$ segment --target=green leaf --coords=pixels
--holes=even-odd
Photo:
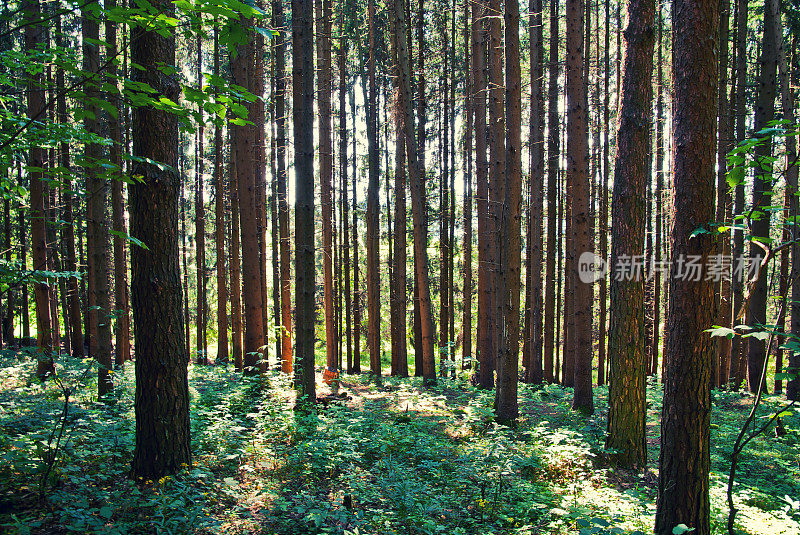
[[[685,533],[690,532],[695,530],[695,528],[691,528],[687,526],[684,524],[678,524],[678,525],[674,527],[672,531],[673,535],[681,535]]]
[[[726,180],[730,188],[733,188],[743,183],[744,181],[744,170],[741,166],[737,166],[730,169],[727,174]]]
[[[702,227],[700,227],[696,229],[689,235],[690,239],[702,234],[706,234],[710,232],[709,231]]]
[[[753,337],[761,341],[766,341],[770,336],[770,332],[766,331],[756,331],[754,332],[742,335],[743,338]]]
[[[124,233],[124,232],[112,230],[110,234],[121,237],[127,240],[133,244],[142,248],[146,250],[150,250],[145,243],[138,239]]]
[[[110,519],[113,514],[113,510],[112,508],[108,506],[104,506],[99,509],[98,513],[103,517],[107,519]]]
[[[775,373],[774,378],[776,380],[785,380],[790,381],[795,379],[799,376],[796,373],[780,372],[779,373]]]
[[[704,331],[709,332],[712,337],[724,337],[728,339],[732,339],[735,335],[735,331],[730,328],[719,326],[715,326]]]

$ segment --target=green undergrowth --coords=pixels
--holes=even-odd
[[[656,497],[660,391],[657,385],[648,385],[648,470],[636,473],[611,468],[604,448],[607,389],[596,389],[596,414],[587,418],[570,411],[571,390],[554,385],[534,388],[520,385],[520,417],[514,429],[497,425],[492,418],[492,393],[478,390],[462,378],[442,380],[435,388],[423,389],[418,379],[384,378],[378,385],[367,376],[344,376],[338,397],[323,387],[316,412],[295,412],[289,377],[277,373],[251,379],[221,367],[190,366],[193,464],[175,475],[156,481],[132,481],[128,475],[134,443],[133,364],[115,372],[116,392],[98,402],[92,362],[61,357],[58,362],[59,381],[37,382],[30,357],[7,351],[0,353],[0,533],[118,533],[411,534],[558,533],[605,534],[646,533],[652,530]],[[782,418],[787,434],[776,438],[774,428],[750,443],[742,456],[736,494],[740,533],[798,533],[800,490],[798,416],[794,412]],[[724,493],[732,443],[753,401],[749,394],[715,393],[712,421],[712,522],[715,533],[723,533],[726,510]],[[757,419],[760,423],[781,400],[768,398]],[[71,393],[64,420],[64,392]]]

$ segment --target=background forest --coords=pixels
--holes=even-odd
[[[3,4],[0,28],[0,528],[11,533],[599,533],[797,533],[800,528],[800,244],[796,100],[800,79],[800,4],[795,0],[529,0],[291,0],[26,0]]]

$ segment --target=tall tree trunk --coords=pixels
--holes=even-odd
[[[795,98],[789,87],[800,85],[800,56],[796,52],[792,54],[791,65],[787,60],[785,51],[782,47],[782,76],[781,93],[782,109],[785,119],[792,121],[796,119],[795,108]],[[790,277],[793,282],[791,289],[790,333],[795,334],[800,333],[800,286],[797,282],[800,278],[800,245],[794,244],[791,248],[791,261]],[[800,212],[798,205],[798,165],[795,161],[797,156],[797,140],[789,136],[787,140],[786,158],[788,162],[795,162],[786,172],[787,189],[792,192],[789,215],[797,217]],[[789,352],[787,372],[793,375],[787,384],[786,395],[789,400],[800,400],[800,356],[794,352]],[[796,51],[798,46],[798,35],[793,35],[792,40],[792,50]],[[776,33],[782,37],[781,32]]]
[[[395,117],[395,138],[396,142],[395,163],[395,185],[394,189],[395,211],[394,253],[391,286],[391,330],[393,354],[393,360],[396,364],[392,370],[393,375],[408,377],[406,316],[407,308],[406,279],[407,248],[406,193],[406,166],[403,124],[402,117]],[[398,29],[395,24],[392,30],[392,54],[395,65],[395,74],[399,69],[397,54],[397,39],[405,40],[405,34],[397,34]],[[398,84],[398,78],[395,78],[395,98],[397,98]]]
[[[498,421],[511,421],[519,415],[517,397],[518,379],[520,314],[522,185],[521,96],[521,79],[519,33],[519,0],[505,0],[505,48],[506,62],[505,95],[506,105],[505,174],[506,182],[504,208],[501,220],[503,232],[501,273],[503,284],[501,305],[505,314],[504,342],[502,346],[503,352],[499,354],[495,408]]]
[[[713,324],[714,283],[703,275],[697,280],[678,276],[678,259],[700,254],[702,266],[713,250],[714,240],[709,233],[692,236],[695,230],[712,220],[714,201],[718,57],[718,0],[676,1],[672,4],[673,40],[673,123],[674,199],[672,233],[672,262],[668,319],[666,368],[661,426],[661,446],[659,464],[659,485],[655,531],[657,535],[669,535],[679,523],[692,527],[698,535],[708,535],[710,531],[709,473],[710,452],[711,363],[713,344],[707,331]]]
[[[560,67],[558,50],[559,46],[559,1],[550,0],[549,70],[548,91],[548,138],[547,211],[548,215],[547,228],[547,253],[545,263],[545,290],[543,373],[545,381],[552,382],[558,378],[554,375],[554,357],[558,343],[556,332],[557,315],[555,312],[556,300],[556,274],[561,272],[556,270],[556,252],[561,235],[557,233],[557,211],[559,156],[560,143],[558,103],[558,82]]]
[[[353,172],[352,183],[353,205],[352,233],[353,253],[353,302],[354,344],[353,367],[351,373],[357,374],[361,372],[361,364],[360,341],[362,327],[361,322],[361,294],[359,290],[359,260],[358,255],[359,251],[358,234],[358,202],[356,185],[358,181],[358,157],[356,140],[356,136],[353,136]],[[354,84],[351,87],[350,101],[351,103],[351,114],[355,126],[356,110]]]
[[[243,371],[243,347],[241,286],[240,236],[239,197],[237,183],[236,155],[233,146],[234,135],[231,131],[229,137],[232,146],[228,182],[230,198],[231,229],[230,242],[231,311],[232,341],[232,346],[234,366],[237,371]]]
[[[47,247],[46,240],[46,216],[44,192],[44,180],[42,171],[44,160],[44,149],[33,144],[29,150],[28,165],[35,169],[28,173],[30,197],[30,219],[33,265],[33,270],[46,270]],[[50,306],[50,290],[48,284],[40,281],[34,283],[37,335],[37,346],[39,350],[37,357],[37,376],[44,379],[55,371],[52,358],[52,332]],[[38,0],[27,0],[23,5],[23,11],[26,21],[31,24],[25,28],[25,50],[33,51],[44,43],[46,28],[42,25],[32,22],[41,18],[41,8]],[[27,101],[28,115],[32,120],[41,116],[45,110],[45,98],[41,73],[34,73],[29,76],[27,84]],[[27,296],[23,295],[23,310],[28,307]]]
[[[545,114],[543,84],[544,69],[543,50],[542,0],[531,0],[530,5],[531,18],[529,22],[531,66],[531,114],[530,131],[531,157],[528,221],[529,228],[528,237],[530,255],[527,268],[530,283],[528,307],[530,311],[530,326],[524,335],[529,341],[529,354],[525,356],[527,363],[528,381],[539,385],[543,379],[543,342],[544,338],[543,325],[543,260],[544,186],[544,165],[545,149],[544,140]]]
[[[122,365],[131,358],[130,343],[129,290],[128,292],[126,228],[124,217],[123,183],[122,176],[123,167],[122,154],[124,149],[119,117],[109,117],[108,125],[109,137],[113,143],[110,148],[110,159],[119,175],[112,178],[111,189],[114,266],[114,295],[116,322],[115,341],[115,365]],[[106,54],[109,59],[117,56],[117,24],[106,18],[105,25],[107,49]],[[118,109],[118,113],[124,113],[116,87],[106,96],[113,107]],[[110,78],[117,75],[116,62],[111,62],[107,68]],[[107,9],[114,9],[117,0],[108,0],[105,5]]]
[[[205,211],[204,188],[204,166],[205,160],[203,114],[202,106],[198,106],[198,113],[200,117],[196,134],[195,179],[195,235],[196,255],[195,259],[197,296],[196,311],[196,337],[197,347],[196,360],[197,364],[208,364],[207,341],[207,316],[205,244]],[[197,89],[201,91],[203,86],[202,61],[202,18],[199,17],[197,30],[196,47],[196,79]]]
[[[417,32],[417,83],[416,87],[417,97],[417,121],[416,125],[417,141],[422,180],[423,231],[425,239],[425,247],[427,252],[428,234],[428,210],[426,176],[427,175],[426,160],[427,134],[427,101],[425,71],[425,56],[427,52],[425,36],[425,0],[418,0],[416,28]],[[414,339],[416,376],[423,376],[423,337],[422,333],[420,291],[415,276],[414,289]],[[413,82],[413,73],[410,69],[409,77],[409,93]],[[409,43],[409,69],[413,63],[411,59],[411,46]],[[416,264],[414,268],[416,274],[417,268]]]
[[[572,306],[567,315],[574,317],[574,328],[571,333],[572,341],[568,349],[574,362],[574,389],[573,409],[586,413],[594,411],[592,385],[592,324],[593,286],[579,280],[579,254],[591,251],[593,242],[589,214],[589,200],[588,137],[586,101],[586,80],[583,62],[584,46],[584,0],[567,0],[567,29],[567,130],[567,180],[572,193],[570,218],[572,239],[568,254],[568,282]],[[565,361],[571,357],[565,353]]]
[[[185,320],[184,325],[184,336],[186,350],[190,351],[191,345],[189,303],[188,299],[189,291],[188,262],[187,229],[186,225],[188,206],[188,201],[184,193],[183,185],[181,183],[180,192],[180,199],[181,249],[182,284],[184,313]],[[185,168],[184,159],[179,152],[179,176],[184,176]],[[183,144],[183,135],[179,133],[179,146]]]
[[[662,54],[662,26],[661,5],[656,5],[657,15],[656,24],[657,30],[656,45],[657,49],[656,60],[657,69],[656,88],[655,141],[655,198],[654,211],[655,221],[654,252],[653,261],[655,266],[661,266],[663,209],[662,204],[664,170],[663,113],[663,77]],[[653,319],[654,331],[652,340],[651,353],[650,374],[655,375],[658,370],[659,353],[660,343],[662,302],[661,269],[655,267],[654,272]]]
[[[142,160],[133,163],[131,172],[144,178],[130,186],[131,234],[150,248],[133,247],[131,253],[132,278],[131,283],[132,306],[135,331],[136,404],[136,437],[131,476],[157,480],[162,475],[176,472],[191,461],[188,382],[187,369],[189,358],[183,335],[184,320],[182,306],[178,248],[178,209],[180,178],[174,171],[178,163],[178,121],[175,115],[148,106],[135,108],[133,115],[133,155],[169,165],[164,169]],[[131,37],[131,61],[144,68],[133,72],[134,79],[150,85],[159,94],[174,101],[178,101],[179,85],[176,79],[159,72],[158,64],[175,65],[175,38],[137,27],[133,29]],[[170,17],[174,11],[172,3],[165,0],[150,2],[160,12]]]
[[[464,134],[463,169],[464,192],[463,225],[464,239],[463,288],[462,369],[468,369],[473,359],[472,338],[472,309],[473,275],[472,257],[473,241],[473,211],[472,207],[473,187],[473,128],[474,109],[473,104],[474,98],[474,74],[471,68],[472,49],[471,36],[472,29],[471,20],[471,13],[475,8],[469,1],[464,2],[464,40],[465,56],[464,60],[465,80],[465,95],[464,112],[466,116]]]
[[[778,9],[776,0],[765,0],[763,31],[763,38],[759,63],[761,71],[759,78],[754,125],[754,131],[758,132],[767,127],[774,118],[774,104],[776,93],[777,51],[776,30]],[[750,231],[754,237],[769,238],[770,230],[770,212],[764,208],[772,204],[772,138],[768,134],[755,149],[756,164],[754,181],[752,211],[761,212],[761,217],[752,220]],[[766,341],[757,337],[749,337],[747,350],[748,384],[750,392],[756,392],[762,382],[766,391],[766,375],[762,373],[766,357]],[[767,276],[761,276],[752,288],[747,314],[747,324],[751,326],[767,324]],[[764,256],[764,251],[757,242],[751,240],[750,253],[751,259]]]
[[[33,217],[33,199],[30,178],[28,176],[28,185],[31,196],[31,206],[27,211],[20,205],[18,212],[18,234],[20,238],[20,261],[23,266],[27,266],[27,252],[28,248],[26,222]],[[26,340],[30,339],[29,296],[29,285],[23,282],[21,290],[22,336]],[[17,174],[20,187],[25,187],[25,182],[23,178],[21,159],[17,159]],[[44,372],[40,374],[41,369],[39,363],[37,363],[37,375],[41,377],[44,373],[48,373],[48,370],[52,370],[52,366],[44,366]],[[28,33],[26,29],[25,40],[26,50],[29,46],[28,37]],[[79,245],[83,233],[79,231]],[[33,235],[33,229],[31,223],[31,239]],[[81,246],[79,249],[82,255],[83,248]],[[81,280],[86,280],[83,276]],[[41,197],[41,189],[39,194]]]
[[[730,208],[729,188],[727,182],[727,153],[733,148],[728,105],[728,41],[730,12],[729,12],[730,0],[720,0],[720,45],[718,106],[718,129],[717,170],[716,221],[720,222],[727,221]],[[714,378],[715,387],[727,384],[730,372],[731,340],[725,336],[716,339],[717,345],[717,354],[715,358],[719,365],[718,372]],[[730,274],[725,274],[719,282],[717,325],[726,326],[731,324]],[[725,258],[730,258],[730,235],[720,235],[719,252]]]
[[[76,251],[75,247],[73,186],[68,172],[71,168],[69,142],[62,141],[59,148],[60,156],[59,165],[66,171],[65,178],[66,182],[62,191],[64,210],[62,215],[64,223],[61,227],[61,236],[65,251],[64,270],[73,272],[77,271]],[[75,358],[81,358],[84,353],[84,345],[81,321],[80,291],[77,277],[70,277],[67,281],[66,297],[68,314],[66,320],[69,325],[71,355]],[[56,103],[58,122],[62,124],[67,124],[66,93],[58,90]],[[56,46],[60,47],[64,46],[64,36],[62,32],[61,17],[56,18],[55,40]],[[10,262],[10,214],[6,216],[6,260]],[[65,87],[63,69],[56,69],[56,87]],[[13,295],[10,291],[6,310],[13,311],[13,301],[9,298]],[[11,333],[13,338],[13,327]]]
[[[784,119],[793,122],[795,113],[793,106],[794,101],[786,50],[783,38],[783,24],[781,19],[780,6],[776,6],[778,10],[776,18],[776,30],[775,34],[778,63],[778,79],[780,95],[781,109]],[[788,217],[794,215],[793,204],[797,196],[798,168],[796,160],[797,142],[795,136],[786,136],[786,188],[784,192],[784,210]],[[785,331],[786,318],[791,318],[791,312],[786,312],[794,305],[787,303],[783,296],[786,296],[790,282],[797,283],[798,279],[790,279],[791,259],[792,250],[797,248],[793,246],[781,251],[779,300],[781,313],[776,323],[776,328],[782,335]],[[775,384],[775,394],[781,393],[783,389],[782,379],[777,374],[783,372],[783,351],[782,346],[786,336],[781,336],[780,343],[775,350],[775,371],[776,375]],[[791,351],[787,353],[789,362],[788,373],[793,374],[797,373],[794,355]],[[784,225],[782,237],[782,243],[786,243],[793,238],[789,227]],[[789,384],[798,379],[792,378]],[[795,42],[798,37],[792,36]],[[789,389],[787,384],[787,395]]]
[[[739,143],[745,139],[747,76],[748,0],[737,0],[736,32],[737,36],[736,44],[735,83],[736,88],[735,99],[735,143]],[[735,337],[732,344],[731,369],[729,378],[733,381],[733,388],[737,390],[744,380],[747,365],[744,356],[747,345],[740,337]],[[733,277],[731,288],[734,315],[738,315],[743,303],[744,282],[741,277]],[[738,184],[734,190],[734,203],[733,214],[740,214],[744,213],[745,193],[745,184]],[[734,234],[733,257],[737,259],[744,256],[744,232],[739,231]]]
[[[604,55],[604,81],[602,123],[603,134],[602,149],[603,166],[600,186],[599,245],[599,255],[604,263],[608,261],[608,204],[609,164],[609,139],[610,121],[609,117],[610,73],[610,2],[605,2]],[[604,274],[599,281],[598,372],[598,385],[606,384],[606,373],[607,325],[608,277]]]
[[[271,44],[270,64],[271,72],[270,104],[269,108],[270,134],[270,194],[269,201],[271,225],[272,296],[273,304],[273,313],[272,324],[268,324],[275,337],[275,345],[276,357],[275,370],[280,372],[282,363],[281,310],[279,223],[277,185],[277,162],[276,105],[276,54],[273,40]]]
[[[490,389],[494,386],[494,372],[492,348],[493,344],[492,332],[490,328],[490,314],[494,316],[494,311],[490,310],[491,304],[490,293],[492,289],[492,272],[489,266],[490,243],[495,237],[490,235],[489,222],[489,200],[488,183],[489,163],[487,159],[487,118],[486,107],[488,34],[485,20],[487,5],[481,0],[473,4],[472,21],[471,51],[473,80],[473,100],[475,127],[478,232],[478,318],[476,347],[478,354],[478,383],[481,388]]]
[[[628,27],[624,30],[625,42],[622,87],[622,103],[619,115],[612,215],[612,239],[611,266],[617,266],[622,257],[637,258],[644,253],[647,182],[650,178],[650,132],[652,120],[652,84],[655,6],[655,0],[629,0],[626,6]],[[612,277],[611,292],[609,354],[612,381],[610,385],[607,447],[616,450],[615,460],[623,466],[644,468],[647,461],[645,433],[646,413],[646,377],[648,369],[645,351],[645,286],[644,273],[634,267],[631,273]]]
[[[15,336],[14,321],[16,299],[14,291],[9,291],[6,298],[6,314],[2,319],[2,328],[5,332],[4,338],[7,345],[13,344]],[[5,199],[3,209],[4,236],[3,247],[5,251],[4,258],[9,265],[12,260],[12,226],[11,203],[10,199]],[[11,184],[11,165],[10,164],[5,176]],[[84,348],[80,347],[78,354],[73,348],[73,354],[82,356]],[[73,282],[77,289],[77,281],[75,277],[68,279]],[[80,336],[80,316],[78,315],[78,333]],[[72,247],[74,256],[74,236],[73,234]],[[62,241],[65,241],[64,234],[62,234]],[[79,309],[80,305],[78,302],[78,314],[80,313]],[[75,270],[73,262],[72,269]],[[70,315],[70,321],[73,315]]]
[[[323,251],[324,307],[326,350],[326,368],[325,375],[326,381],[334,380],[338,375],[338,360],[336,352],[337,337],[335,330],[334,305],[333,267],[333,200],[332,195],[333,163],[331,125],[331,98],[332,90],[331,67],[331,0],[316,0],[318,32],[317,37],[317,54],[320,72],[318,99],[320,149],[320,175]]]
[[[502,18],[503,9],[501,0],[490,0],[488,9],[493,15],[488,20],[489,36],[488,60],[489,128],[489,252],[488,260],[493,272],[492,281],[490,285],[489,329],[492,334],[492,343],[489,352],[493,370],[500,372],[498,359],[503,359],[505,350],[506,308],[507,288],[505,271],[507,254],[506,242],[508,230],[505,225],[507,182],[504,102],[503,49]]]
[[[346,109],[347,91],[347,65],[348,41],[343,39],[338,49],[339,75],[339,143],[342,206],[341,224],[343,233],[342,241],[344,258],[344,287],[346,334],[346,367],[347,373],[352,373],[353,365],[353,351],[352,340],[353,336],[351,279],[350,270],[350,245],[349,231],[350,227],[349,210],[349,193],[347,189],[348,177],[348,158],[347,113]],[[344,31],[344,8],[340,6],[340,16],[339,31]]]
[[[450,338],[449,327],[450,320],[448,267],[449,235],[449,172],[449,129],[447,125],[450,114],[449,87],[449,66],[450,56],[448,45],[446,11],[439,13],[442,29],[441,35],[443,63],[442,69],[441,86],[443,110],[439,153],[442,158],[442,166],[440,178],[439,237],[439,265],[440,269],[439,286],[440,307],[439,336],[440,376],[446,376],[449,364],[450,350],[449,342]]]
[[[405,145],[411,183],[414,241],[415,275],[420,297],[420,315],[422,336],[423,370],[424,385],[436,384],[436,374],[433,347],[434,343],[433,320],[430,294],[427,251],[425,246],[426,240],[424,229],[423,178],[413,126],[409,78],[410,74],[407,40],[402,38],[406,31],[405,9],[403,0],[395,0],[393,14],[397,30],[395,33],[399,67],[398,78],[398,112],[402,118],[405,135]]]
[[[112,366],[111,315],[109,284],[109,237],[107,213],[108,180],[100,173],[99,160],[104,157],[101,145],[94,143],[87,143],[85,147],[88,204],[87,233],[87,247],[89,262],[89,275],[88,280],[90,299],[93,303],[89,311],[90,330],[93,335],[91,339],[90,354],[99,362],[98,377],[98,394],[102,396],[110,392],[113,386],[109,372]],[[83,63],[84,71],[94,73],[99,72],[99,24],[95,17],[100,8],[96,6],[82,8]],[[90,82],[85,89],[88,100],[85,104],[88,113],[84,121],[84,127],[89,133],[102,135],[99,107],[90,99],[99,98],[99,88]]]
[[[217,364],[226,364],[229,360],[228,329],[228,320],[227,307],[228,297],[225,240],[226,219],[225,212],[225,182],[223,172],[224,157],[222,143],[222,125],[216,121],[214,128],[214,167],[215,201],[215,236],[216,258],[217,298],[217,341],[218,347],[216,359]],[[220,58],[218,28],[214,27],[214,76],[220,76]]]
[[[273,25],[279,33],[274,37],[275,45],[275,62],[276,68],[275,85],[276,132],[277,136],[276,145],[277,160],[276,164],[279,213],[281,323],[282,327],[280,333],[282,342],[281,357],[281,369],[285,374],[293,371],[291,280],[290,212],[288,203],[286,163],[286,115],[285,94],[286,90],[285,47],[285,25],[282,0],[273,0]]]
[[[367,227],[367,271],[368,345],[371,373],[376,376],[381,376],[380,343],[380,289],[379,266],[379,227],[378,183],[380,170],[377,133],[377,91],[375,74],[375,7],[374,0],[368,0],[369,47],[368,68],[369,91],[367,105],[368,178],[366,223]]]
[[[313,168],[314,154],[313,131],[314,77],[313,5],[312,0],[292,0],[292,40],[294,51],[292,56],[293,90],[293,112],[295,159],[296,200],[295,209],[295,253],[296,345],[297,365],[295,369],[295,385],[298,397],[298,404],[315,403],[314,335],[315,319],[314,301],[315,295],[314,229],[314,172]]]
[[[264,173],[263,159],[264,148],[263,144],[264,108],[263,101],[259,100],[244,103],[248,111],[248,118],[253,124],[233,127],[233,147],[236,161],[242,253],[244,321],[244,347],[243,364],[245,373],[258,373],[264,337],[263,328],[261,258],[259,242],[258,203],[260,176]],[[235,83],[244,87],[253,94],[259,96],[263,94],[264,83],[263,68],[263,51],[258,38],[253,31],[253,20],[247,19],[242,21],[245,31],[250,32],[247,43],[241,46],[232,63],[232,72]]]

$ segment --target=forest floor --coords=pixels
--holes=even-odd
[[[366,376],[344,376],[338,398],[324,387],[317,395],[324,400],[316,414],[295,414],[288,377],[276,373],[262,378],[246,378],[226,368],[190,366],[193,465],[175,476],[136,483],[127,478],[134,441],[133,364],[115,373],[118,389],[112,398],[97,402],[91,362],[62,358],[58,365],[59,380],[42,385],[33,378],[31,358],[5,350],[0,355],[0,533],[234,533],[293,534],[314,533],[371,534],[409,533],[432,534],[623,533],[652,532],[655,510],[661,393],[657,384],[648,385],[648,469],[637,473],[611,468],[603,444],[606,428],[607,388],[596,388],[596,414],[587,418],[570,411],[571,390],[554,385],[535,388],[520,384],[520,418],[515,430],[496,425],[492,418],[492,393],[478,390],[462,378],[442,380],[435,388],[423,389],[418,379],[384,378],[378,386]],[[777,439],[773,428],[750,443],[741,459],[735,497],[739,534],[800,534],[800,415],[796,411],[782,418],[788,434]],[[753,401],[749,394],[717,392],[712,413],[711,496],[713,533],[724,533],[727,514],[725,494],[732,445]],[[757,421],[779,406],[780,399],[769,397]],[[72,393],[66,405],[59,383]]]

